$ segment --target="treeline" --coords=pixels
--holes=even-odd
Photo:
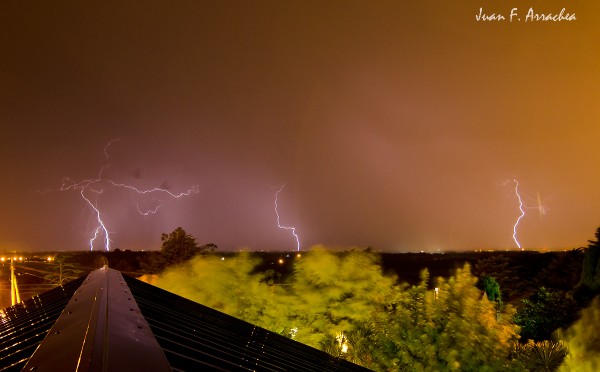
[[[586,282],[600,279],[596,272],[585,272],[586,268],[598,269],[592,263],[580,264],[586,274],[579,273],[579,281],[570,289],[550,289],[542,287],[533,290],[530,297],[519,299],[516,306],[501,298],[517,297],[513,292],[493,297],[470,265],[465,265],[448,278],[431,278],[427,270],[422,270],[420,282],[408,285],[381,268],[381,256],[371,251],[353,251],[334,253],[322,248],[316,248],[293,258],[289,275],[282,279],[275,269],[257,270],[265,264],[247,252],[228,257],[201,254],[172,266],[151,280],[153,284],[198,302],[374,370],[478,370],[511,370],[516,371],[531,370],[541,366],[547,370],[595,370],[600,361],[596,352],[600,312],[598,300],[591,301],[595,289]],[[494,259],[475,268],[496,283],[498,292],[502,292],[502,283],[511,278],[511,269]],[[579,254],[587,260],[599,243],[592,241],[586,252],[579,251],[564,259],[569,260]],[[565,310],[560,303],[567,297],[573,306]],[[576,309],[588,305],[578,319]],[[556,317],[552,310],[570,314]],[[555,333],[562,325],[565,330]]]
[[[594,298],[600,291],[600,228],[587,247],[564,252],[498,252],[434,254],[377,254],[369,249],[334,253],[324,248],[317,248],[297,255],[293,253],[215,253],[216,247],[213,243],[201,246],[181,228],[162,236],[162,249],[156,252],[119,251],[84,256],[91,267],[105,264],[127,273],[159,273],[150,282],[180,295],[375,370],[532,370],[540,366],[549,370],[600,371],[599,346],[600,304]]]

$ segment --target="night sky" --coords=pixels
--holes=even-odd
[[[287,250],[297,247],[289,231],[278,229],[274,208],[275,191],[286,184],[278,199],[282,225],[295,226],[304,250],[318,243],[331,247],[366,246],[388,251],[514,249],[513,226],[520,214],[514,179],[518,180],[526,214],[518,227],[518,238],[525,249],[584,247],[600,223],[600,2],[579,0],[413,1],[76,1],[0,0],[0,250],[86,250],[97,224],[93,211],[77,190],[60,191],[64,176],[76,181],[97,178],[103,165],[102,181],[87,190],[97,204],[112,239],[112,249],[158,249],[161,234],[181,226],[201,243],[216,243],[222,251],[241,248]],[[199,192],[178,200],[161,193],[142,197],[124,188],[111,187],[106,179],[144,189],[161,187],[177,194],[197,185]],[[524,22],[529,6],[540,12],[576,12],[576,22]],[[483,6],[484,12],[508,14],[516,6],[522,21],[477,22],[475,16]],[[137,211],[163,203],[155,215],[142,216]],[[94,250],[101,250],[104,244],[98,238]]]

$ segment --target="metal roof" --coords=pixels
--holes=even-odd
[[[366,369],[313,348],[127,276],[123,277],[120,272],[105,267],[91,273],[84,279],[79,279],[34,297],[10,308],[0,310],[0,371],[53,371],[58,369],[64,371],[192,371],[209,370],[232,371],[361,371]]]

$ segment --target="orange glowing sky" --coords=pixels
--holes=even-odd
[[[148,249],[160,247],[160,234],[180,226],[203,242],[214,242],[221,249],[293,249],[296,245],[288,231],[278,229],[273,209],[274,194],[284,182],[286,186],[279,200],[282,224],[296,226],[303,248],[316,244],[335,246],[368,246],[389,251],[515,248],[511,231],[519,213],[511,179],[518,178],[527,209],[517,235],[525,248],[582,247],[600,224],[600,104],[600,3],[580,0],[412,1],[161,1],[45,2],[8,0],[0,2],[0,128],[0,201],[0,250],[86,249],[95,222],[91,211],[76,192],[40,192],[59,188],[64,175],[77,180],[96,177],[101,165],[111,163],[107,176],[144,188],[163,186],[176,193],[198,184],[200,192],[184,200],[171,201],[154,216],[139,216],[132,195],[108,189],[98,200],[116,249]],[[531,6],[538,12],[576,12],[576,22],[476,22],[480,6],[487,11],[508,14],[515,6],[523,16]],[[104,158],[103,147],[113,138],[122,139],[111,147],[110,160]],[[548,212],[542,216],[537,209],[538,194]]]

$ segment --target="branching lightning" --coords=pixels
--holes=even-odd
[[[280,187],[280,189],[276,192],[275,197],[274,208],[276,215],[278,228],[287,230],[291,231],[292,234],[295,238],[297,246],[297,251],[300,251],[300,242],[299,237],[296,232],[296,228],[291,226],[285,226],[281,225],[280,221],[280,217],[278,211],[278,197],[279,193],[281,193],[285,186],[285,184]]]
[[[515,183],[515,193],[518,199],[519,203],[519,209],[521,213],[514,225],[513,228],[513,238],[515,242],[520,250],[524,250],[523,249],[517,238],[517,227],[522,219],[525,215],[525,212],[523,208],[523,202],[520,194],[518,189],[519,183],[517,179],[512,179]]]
[[[68,177],[63,178],[62,184],[59,190],[62,191],[77,190],[83,199],[93,211],[95,218],[97,224],[89,240],[90,251],[94,249],[94,244],[97,239],[103,239],[103,246],[106,251],[110,250],[112,240],[104,219],[104,213],[102,212],[98,202],[100,197],[106,188],[124,189],[132,191],[139,195],[162,195],[168,199],[176,199],[199,192],[199,186],[196,185],[184,192],[178,193],[174,193],[163,188],[156,187],[149,189],[140,189],[134,186],[118,182],[103,176],[103,174],[110,164],[101,167],[96,178],[82,180],[78,182],[73,180]],[[140,214],[146,216],[156,213],[166,200],[153,197],[153,200],[159,204],[143,211],[138,203],[136,208]],[[111,145],[121,139],[112,139],[104,148],[104,153],[107,159],[110,159],[108,151]]]

